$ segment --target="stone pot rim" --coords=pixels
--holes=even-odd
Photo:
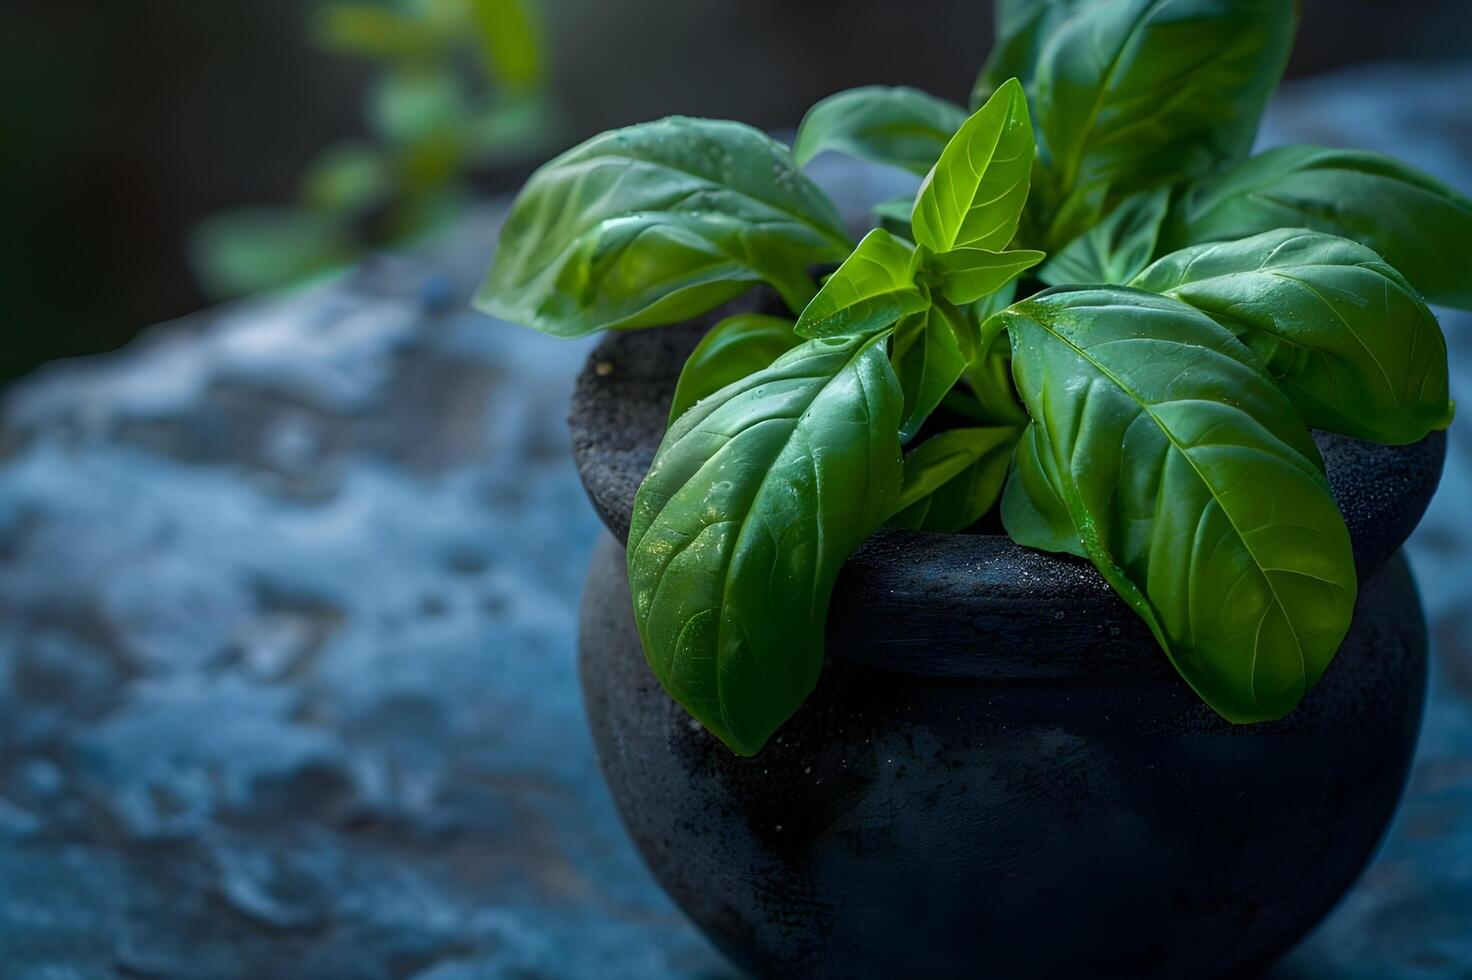
[[[1123,674],[1173,674],[1146,627],[1086,560],[1022,548],[1003,534],[954,534],[882,529],[849,557],[835,589],[828,622],[828,656],[908,673],[995,680],[1097,678]],[[576,383],[569,419],[577,470],[589,498],[606,528],[622,543],[626,540],[634,495],[663,434],[670,398],[684,358],[713,323],[735,312],[766,309],[771,299],[758,291],[687,324],[607,335],[590,353]],[[1389,447],[1315,431],[1326,462],[1330,485],[1349,526],[1359,577],[1368,578],[1398,550],[1422,518],[1439,481],[1445,459],[1446,435],[1440,431],[1411,446]]]

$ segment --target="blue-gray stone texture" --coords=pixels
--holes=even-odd
[[[488,260],[499,210],[490,206],[413,258],[376,260],[329,284],[160,326],[119,354],[52,366],[6,392],[0,416],[0,980],[89,980],[112,977],[469,980],[473,978],[723,978],[735,975],[662,895],[626,841],[598,774],[578,695],[574,659],[578,593],[597,523],[574,474],[564,421],[571,384],[589,345],[552,340],[466,312],[465,301]],[[1442,490],[1410,546],[1435,638],[1431,701],[1406,801],[1380,856],[1328,921],[1273,973],[1279,979],[1472,977],[1472,427],[1455,425]],[[1359,146],[1394,153],[1468,190],[1472,179],[1472,67],[1378,67],[1294,84],[1273,105],[1263,141]],[[1472,406],[1472,315],[1445,313],[1456,398]],[[827,164],[849,196],[880,197],[896,178]]]

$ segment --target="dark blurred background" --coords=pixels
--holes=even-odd
[[[246,206],[290,204],[303,198],[303,176],[331,145],[371,138],[364,103],[383,66],[323,43],[316,0],[4,0],[0,22],[0,282],[8,337],[0,356],[0,383],[50,359],[114,349],[149,324],[188,313],[233,290],[201,279],[197,243],[202,221]],[[479,157],[463,167],[474,194],[511,190],[541,156],[598,130],[675,112],[739,118],[767,128],[793,127],[810,103],[838,89],[865,83],[907,83],[962,100],[990,44],[991,3],[968,0],[542,0],[535,4],[546,54],[544,126],[538,137],[508,136],[494,161]],[[1472,32],[1472,3],[1460,0],[1304,0],[1304,21],[1290,73],[1300,76],[1370,59],[1419,60],[1464,55]],[[334,171],[335,185],[359,187],[350,236],[372,243],[385,203],[365,189],[373,170],[344,164]]]

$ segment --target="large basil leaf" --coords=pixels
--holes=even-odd
[[[800,124],[792,152],[800,166],[826,150],[903,168],[923,176],[932,168],[949,140],[966,120],[968,112],[954,104],[910,87],[867,86],[835,94],[814,105]]]
[[[1125,285],[1149,264],[1155,253],[1160,232],[1167,215],[1170,201],[1170,191],[1162,189],[1135,195],[1120,203],[1106,219],[1082,234],[1049,260],[1038,272],[1038,278],[1048,285],[1084,284],[1091,285]]]
[[[909,443],[928,418],[961,377],[967,362],[961,350],[952,318],[959,315],[941,306],[932,306],[902,323],[895,333],[892,361],[903,392],[904,404],[900,434],[901,442]]]
[[[1069,210],[1064,199],[1106,188],[1111,198],[1200,176],[1245,157],[1254,142],[1262,110],[1282,74],[1293,41],[1297,5],[1283,0],[1119,0],[1085,5],[1058,24],[1040,56],[1034,90],[1040,142],[1047,176],[1042,187],[1058,209]],[[1055,227],[1046,244],[1061,245],[1093,223],[1087,209],[1071,213],[1063,226]]]
[[[1034,141],[1026,100],[1021,85],[1014,80],[1002,86],[990,100],[964,123],[945,149],[918,191],[912,221],[916,242],[938,253],[965,246],[997,251],[1005,248],[1015,235],[1030,186]]]
[[[1013,445],[1020,430],[1013,427],[994,427],[949,429],[929,438],[905,457],[902,487],[889,526],[943,533],[959,533],[974,524],[992,510],[1000,497]]]
[[[1401,276],[1370,249],[1339,237],[1286,228],[1239,241],[1191,247],[1162,258],[1131,283],[1137,287],[1171,296],[1205,312],[1234,333],[1257,354],[1310,425],[1377,442],[1396,444],[1414,443],[1451,422],[1446,344],[1435,317]]]
[[[826,608],[841,563],[891,513],[902,475],[898,435],[901,395],[885,351],[887,333],[807,341],[762,370],[698,403],[671,426],[635,499],[628,542],[628,569],[637,626],[650,664],[664,688],[707,728],[739,754],[753,755],[810,694],[821,668]]]
[[[929,300],[912,278],[913,249],[882,228],[872,230],[832,276],[802,312],[795,329],[799,335],[807,338],[872,331],[889,327],[905,316],[922,311],[928,306]]]
[[[670,424],[698,401],[743,378],[770,365],[780,356],[802,341],[794,332],[792,321],[783,318],[752,313],[731,316],[716,324],[702,339],[686,360],[677,384],[669,416]]]
[[[534,174],[516,200],[502,230],[491,270],[477,297],[477,306],[490,314],[560,336],[576,336],[602,329],[642,327],[681,321],[722,304],[760,280],[771,283],[794,310],[801,309],[815,292],[807,270],[814,264],[841,261],[851,246],[836,210],[819,189],[798,170],[787,149],[751,127],[731,122],[675,117],[602,134],[556,158]]]
[[[1143,617],[1185,679],[1219,713],[1236,723],[1274,719],[1290,711],[1321,675],[1348,629],[1357,589],[1348,532],[1328,489],[1312,438],[1285,395],[1259,371],[1252,354],[1223,327],[1180,301],[1133,289],[1053,290],[1015,305],[993,319],[1011,334],[1014,373],[1037,431],[1037,450],[1044,455],[1084,550],[1108,581]]]
[[[1008,78],[1018,78],[1031,96],[1037,63],[1045,44],[1060,23],[1080,8],[1097,0],[997,0],[994,13],[995,41],[987,61],[977,79],[971,95],[972,108],[980,107]]]
[[[1472,281],[1468,258],[1472,253],[1472,200],[1419,170],[1377,153],[1293,145],[1264,152],[1223,175],[1195,184],[1178,204],[1163,243],[1168,250],[1206,242],[1240,239],[1282,227],[1302,227],[1351,239],[1373,249],[1432,302],[1472,310]]]

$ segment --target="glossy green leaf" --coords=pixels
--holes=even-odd
[[[971,329],[962,333],[962,349],[968,360],[964,376],[977,409],[967,416],[990,425],[1024,426],[1029,419],[1019,399],[1013,383],[1008,343],[998,341],[995,331],[984,333],[980,327],[994,315],[1010,306],[1015,298],[1017,284],[1014,280],[996,292],[972,305],[965,312]]]
[[[1019,430],[1012,427],[951,428],[927,439],[905,457],[902,486],[894,514],[887,522],[890,526],[941,533],[959,533],[974,524],[994,508],[1001,494],[1013,445]]]
[[[1101,187],[1115,200],[1139,190],[1196,178],[1245,157],[1252,147],[1264,105],[1282,75],[1296,27],[1296,4],[1279,0],[1117,0],[1084,5],[1057,26],[1039,57],[1035,90],[1040,145],[1047,177],[1042,187],[1059,209],[1070,196],[1096,195]],[[1055,246],[1071,240],[1103,213],[1083,208],[1055,227],[1046,242]]]
[[[994,251],[1006,248],[1015,235],[1030,185],[1034,146],[1033,133],[1026,100],[1021,85],[1014,81],[1004,84],[984,106],[972,115],[953,137],[918,192],[912,221],[916,242],[939,254],[964,245]]]
[[[784,318],[753,313],[730,316],[711,328],[687,358],[678,381],[669,416],[670,424],[698,401],[715,393],[721,389],[771,365],[776,359],[802,341],[793,331],[793,321]]]
[[[967,114],[963,108],[914,88],[904,87],[869,86],[838,93],[815,104],[800,124],[793,148],[794,159],[802,166],[822,152],[831,151],[898,167],[923,175],[933,167],[947,143],[966,120]]]
[[[866,332],[886,328],[908,315],[922,311],[929,305],[929,300],[912,278],[912,248],[883,229],[873,229],[830,278],[803,311],[796,324],[797,334],[807,338]]]
[[[1082,7],[1099,0],[997,0],[994,13],[994,27],[995,41],[989,57],[977,79],[971,95],[971,107],[976,108],[982,105],[1010,78],[1018,78],[1031,96],[1038,62],[1044,46],[1059,24]]]
[[[1379,254],[1432,302],[1472,310],[1472,200],[1419,170],[1377,153],[1293,145],[1264,152],[1227,173],[1194,185],[1175,209],[1164,243],[1169,250],[1202,243],[1238,239],[1285,227],[1300,227],[1336,235],[1361,243]]]
[[[1275,719],[1290,711],[1319,678],[1348,629],[1357,591],[1348,533],[1325,481],[1313,439],[1285,395],[1259,371],[1255,359],[1223,326],[1177,300],[1137,290],[1113,288],[1051,291],[1015,305],[997,317],[1011,336],[1014,373],[1062,499],[1088,556],[1114,588],[1141,614],[1185,679],[1219,713],[1236,723]],[[1025,539],[1027,528],[1008,527]]]
[[[1014,541],[1027,547],[1089,558],[1074,525],[1051,464],[1053,455],[1039,442],[1041,429],[1029,422],[1015,448],[1001,503],[1001,514],[1004,527]]]
[[[578,336],[602,329],[642,327],[678,322],[719,306],[762,279],[773,285],[792,309],[801,309],[815,292],[807,270],[814,264],[840,261],[852,248],[833,205],[797,168],[786,148],[749,126],[728,122],[675,117],[599,135],[541,167],[520,193],[503,227],[491,271],[477,298],[477,306],[490,314],[560,336]]]
[[[935,255],[925,255],[924,264],[945,300],[957,306],[969,305],[997,292],[1044,259],[1045,253],[1032,250],[993,251],[980,248],[963,247]]]
[[[901,455],[897,436],[902,396],[885,352],[887,334],[809,340],[766,368],[698,403],[671,426],[635,499],[629,536],[628,567],[636,623],[650,664],[664,688],[700,722],[739,754],[753,755],[810,694],[820,671],[827,606],[841,563],[891,513],[901,480]]]
[[[1288,228],[1238,241],[1191,247],[1164,257],[1139,276],[1132,285],[1179,299],[1213,317],[1255,352],[1310,425],[1381,443],[1414,443],[1451,422],[1446,344],[1435,317],[1405,280],[1370,249],[1338,237]]]
[[[903,321],[895,333],[892,361],[903,392],[904,404],[900,434],[901,442],[909,442],[960,378],[966,365],[955,331],[944,308],[934,306]]]
[[[1164,189],[1137,194],[1120,203],[1106,219],[1079,236],[1054,256],[1039,270],[1038,278],[1049,285],[1085,284],[1092,285],[1121,285],[1127,283],[1150,263],[1155,254],[1160,234],[1168,212],[1171,193]]]

